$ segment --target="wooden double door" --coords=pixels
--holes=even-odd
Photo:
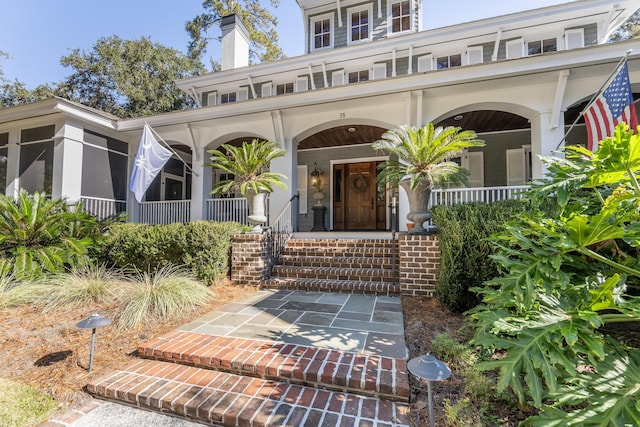
[[[378,187],[376,182],[377,166],[380,162],[373,161],[334,165],[333,170],[333,230],[386,230],[386,192],[384,186]]]

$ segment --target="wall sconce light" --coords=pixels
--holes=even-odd
[[[319,168],[316,161],[315,163],[314,161],[314,169],[311,173],[311,182],[313,187],[315,188],[316,192],[322,192],[323,187],[322,178],[322,172]]]

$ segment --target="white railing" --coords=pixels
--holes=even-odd
[[[517,186],[484,187],[470,188],[436,189],[432,191],[430,198],[429,206],[444,205],[450,205],[475,202],[484,202],[488,203],[503,200],[519,199],[523,197],[525,192],[531,187],[525,185]]]
[[[243,224],[248,224],[247,220],[248,212],[247,198],[218,198],[216,199],[210,199],[206,200],[206,213],[205,218],[208,220],[222,222],[237,222]]]
[[[163,201],[141,202],[140,205],[140,223],[153,224],[185,223],[190,222],[190,218],[191,200],[178,200],[176,201]]]
[[[123,200],[119,200],[82,196],[81,199],[84,211],[96,217],[101,220],[111,217],[123,212],[126,212],[127,202]]]

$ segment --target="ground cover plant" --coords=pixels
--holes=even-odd
[[[483,304],[470,312],[475,330],[474,343],[493,353],[495,359],[484,363],[482,368],[499,370],[498,391],[510,388],[517,396],[522,405],[531,405],[539,409],[539,414],[524,421],[522,425],[566,426],[571,425],[640,425],[640,351],[614,330],[626,330],[640,320],[640,145],[640,138],[621,125],[616,128],[614,136],[601,142],[599,150],[593,153],[581,147],[565,148],[566,158],[547,158],[548,178],[533,185],[532,194],[542,198],[554,198],[559,208],[558,216],[552,217],[540,212],[528,212],[506,226],[505,231],[491,240],[497,251],[493,258],[507,273],[478,289],[483,298]]]

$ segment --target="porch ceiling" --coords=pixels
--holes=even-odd
[[[465,112],[458,115],[452,116],[437,123],[437,126],[451,126],[460,127],[465,130],[472,130],[477,133],[501,131],[519,129],[528,129],[530,125],[527,119],[521,116],[511,113],[500,111],[480,110],[482,111],[475,111]]]
[[[344,125],[325,130],[308,137],[301,141],[298,146],[299,150],[319,148],[345,146],[372,143],[379,139],[387,129],[368,125]]]

